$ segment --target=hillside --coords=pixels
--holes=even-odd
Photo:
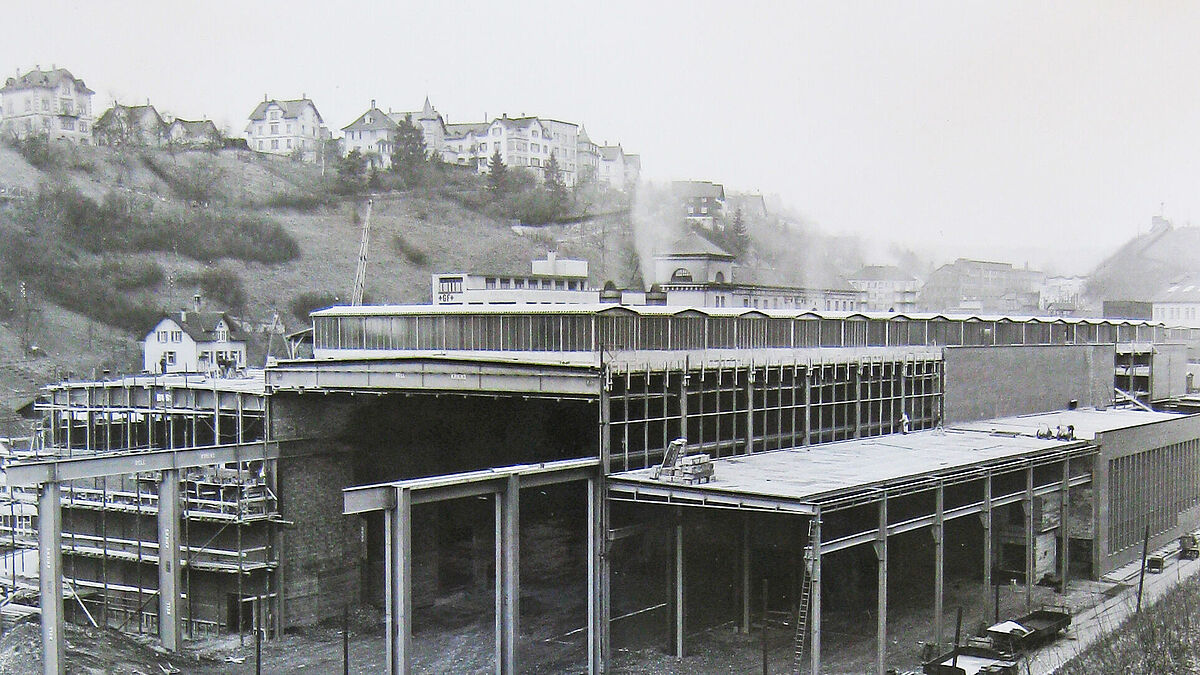
[[[269,323],[276,311],[288,331],[303,326],[296,306],[348,297],[354,275],[366,198],[335,195],[334,172],[284,159],[236,151],[178,153],[86,147],[56,148],[52,157],[32,155],[38,167],[12,147],[0,146],[0,186],[27,189],[29,198],[0,203],[0,379],[0,435],[21,432],[11,411],[32,397],[39,386],[70,373],[80,377],[141,370],[139,339],[160,312],[191,305],[193,294],[203,293],[207,307],[224,309],[255,323]],[[625,213],[536,228],[511,228],[511,221],[474,206],[483,183],[473,175],[450,175],[413,189],[379,191],[373,209],[365,294],[372,303],[428,303],[431,273],[454,270],[520,273],[549,250],[589,260],[594,284],[613,278],[623,285],[641,283]],[[592,194],[592,211],[612,211],[615,198]],[[253,363],[265,359],[266,337],[259,334],[251,350]],[[23,280],[29,293],[24,301],[19,292]]]

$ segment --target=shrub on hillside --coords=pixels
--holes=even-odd
[[[245,306],[247,298],[243,283],[240,277],[235,271],[223,268],[207,268],[198,274],[185,276],[181,280],[190,283],[196,283],[202,291],[203,296],[217,301],[230,308],[241,308]]]
[[[334,305],[340,300],[339,296],[331,291],[306,291],[295,297],[289,304],[289,310],[302,324],[310,322],[310,312]]]
[[[316,210],[332,203],[330,197],[309,193],[277,193],[268,199],[266,205],[272,208],[280,208],[308,212]]]
[[[94,253],[118,251],[148,251],[175,252],[199,261],[212,261],[225,257],[267,263],[281,263],[296,259],[300,254],[299,244],[277,222],[261,216],[245,216],[232,212],[192,209],[180,214],[148,213],[134,208],[129,198],[119,193],[110,193],[100,206],[69,186],[59,184],[42,187],[36,205],[38,220],[52,219],[59,223],[64,239]]]
[[[102,264],[97,272],[108,279],[117,290],[125,291],[154,288],[160,285],[165,279],[165,273],[160,265],[152,261],[122,260],[114,260]]]
[[[396,252],[415,265],[422,266],[429,264],[429,257],[427,253],[408,241],[401,234],[397,234],[393,237],[392,244]]]
[[[61,164],[59,154],[50,142],[46,134],[31,134],[15,140],[15,146],[17,150],[27,162],[38,169],[49,170],[57,167]]]

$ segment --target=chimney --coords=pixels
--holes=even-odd
[[[193,295],[193,307],[195,312],[200,313],[202,305],[201,301],[202,299],[201,294],[198,293]]]
[[[182,322],[186,322],[187,320],[187,312],[186,308],[181,308],[179,314],[181,323]]]
[[[372,110],[376,108],[376,101],[375,99],[371,99],[371,102],[370,107]]]
[[[267,102],[268,98],[268,96],[265,92],[263,98],[263,102]]]

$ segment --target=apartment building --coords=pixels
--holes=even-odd
[[[849,285],[865,294],[863,309],[871,311],[900,312],[911,312],[917,310],[917,296],[921,283],[912,275],[895,266],[869,265],[863,267],[848,279]]]
[[[313,101],[302,95],[301,99],[281,100],[264,98],[250,114],[246,132],[249,149],[258,152],[289,156],[297,156],[304,161],[315,162],[320,156],[322,142],[329,136],[322,118]]]
[[[92,137],[93,110],[92,101],[94,93],[84,82],[65,69],[53,67],[49,70],[42,70],[38,67],[24,74],[8,78],[0,92],[0,133],[13,137],[22,137],[34,134],[44,134],[51,139],[71,141],[82,144],[90,144]]]

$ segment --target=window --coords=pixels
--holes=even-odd
[[[276,124],[271,124],[270,127],[270,132],[272,135],[276,135],[280,132],[278,130],[280,125]]]
[[[672,273],[671,280],[673,282],[680,282],[689,283],[693,281],[693,277],[690,271],[686,268],[678,268]]]
[[[508,289],[510,286],[510,280],[506,278],[501,278],[499,285],[501,289]]]
[[[257,144],[257,148],[260,150],[264,149],[263,141],[258,139]]]
[[[166,365],[176,365],[176,352],[172,351],[165,351],[163,354],[163,359]]]
[[[87,122],[83,121],[79,121],[79,131],[82,132],[87,132]]]
[[[74,130],[74,120],[65,118],[60,120],[61,126],[64,130]]]
[[[523,289],[525,284],[524,279],[513,279],[513,289]]]
[[[157,331],[157,341],[161,343],[165,343],[169,341],[168,335],[168,331]]]
[[[293,125],[289,123],[286,126],[286,131],[289,135],[290,134],[292,133]]]
[[[271,149],[278,149],[279,147],[279,141],[276,139],[272,139],[271,142]]]
[[[497,284],[496,279],[494,278],[485,278],[485,289],[495,289]]]
[[[42,110],[47,112],[50,110],[49,99],[43,97],[42,102]]]
[[[182,341],[182,331],[171,331],[171,342],[178,343]]]
[[[291,140],[290,138],[286,140],[286,146],[288,149],[292,148],[292,138]]]
[[[270,119],[273,120],[278,120],[279,118],[279,112],[277,111],[272,111],[270,114]]]

